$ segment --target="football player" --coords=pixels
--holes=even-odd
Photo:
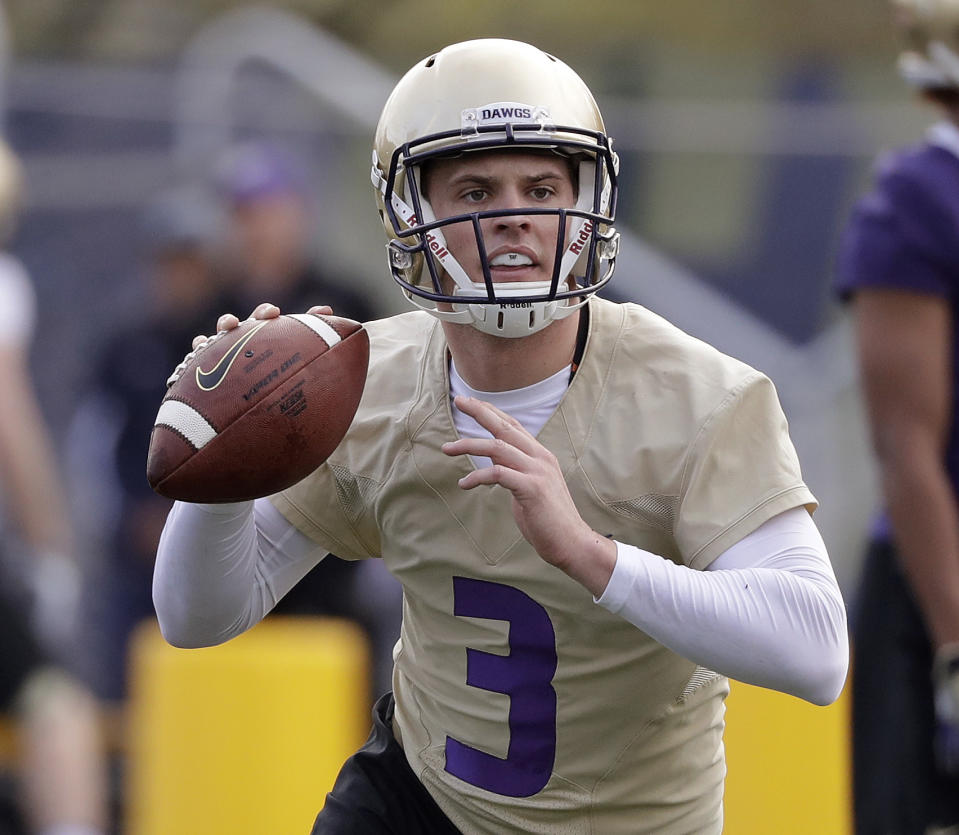
[[[844,234],[838,273],[841,294],[852,300],[864,389],[886,506],[875,525],[862,573],[857,611],[853,692],[855,816],[859,833],[926,832],[931,825],[959,827],[959,507],[959,428],[955,299],[959,293],[959,0],[898,0],[892,6],[906,47],[899,60],[900,74],[938,113],[922,142],[880,158],[874,189],[856,205]]]
[[[153,591],[163,633],[174,645],[197,646],[221,642],[252,626],[327,550],[354,559],[382,558],[404,587],[403,626],[394,654],[393,691],[377,701],[371,739],[343,768],[315,824],[314,833],[669,833],[722,831],[723,707],[728,675],[827,705],[842,689],[848,663],[844,607],[823,543],[809,514],[817,503],[805,484],[772,383],[760,373],[681,332],[645,308],[600,300],[616,259],[617,158],[590,90],[569,66],[533,46],[504,39],[454,44],[414,65],[388,98],[376,134],[371,178],[387,235],[390,271],[415,311],[367,324],[371,340],[370,370],[363,399],[349,433],[325,465],[283,494],[234,505],[175,505],[161,542]],[[278,308],[264,303],[255,316],[278,316]],[[235,327],[237,317],[223,316],[218,328]]]

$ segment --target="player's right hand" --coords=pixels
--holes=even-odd
[[[936,724],[935,747],[936,760],[940,771],[946,775],[959,776],[959,643],[951,643],[940,646],[935,655],[933,673]]]

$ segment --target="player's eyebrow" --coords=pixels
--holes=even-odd
[[[449,185],[454,186],[472,185],[487,186],[495,185],[501,178],[493,176],[484,175],[476,173],[465,172],[455,176],[449,181]],[[558,180],[562,179],[562,174],[554,171],[545,171],[539,173],[528,175],[523,178],[527,184],[532,184],[552,180]]]
[[[450,179],[449,184],[451,186],[473,185],[488,186],[495,184],[498,178],[467,172],[456,175]]]

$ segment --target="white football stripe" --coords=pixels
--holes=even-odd
[[[217,435],[216,431],[202,415],[189,405],[175,400],[168,400],[161,403],[155,422],[157,426],[166,426],[183,435],[190,444],[197,450],[201,449]]]
[[[335,330],[322,319],[317,316],[310,314],[288,314],[292,318],[297,320],[311,329],[326,342],[329,347],[332,347],[342,340]]]

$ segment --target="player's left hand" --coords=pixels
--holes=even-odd
[[[492,434],[493,438],[464,438],[443,445],[443,452],[450,456],[466,454],[491,458],[493,466],[475,470],[458,481],[462,489],[469,490],[481,485],[499,484],[511,492],[513,516],[521,533],[545,561],[565,571],[598,595],[605,589],[615,561],[616,545],[592,530],[581,517],[573,501],[556,457],[515,419],[487,402],[472,398],[456,397],[456,407],[474,419]]]

